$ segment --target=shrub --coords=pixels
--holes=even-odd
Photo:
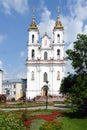
[[[62,130],[63,123],[62,122],[54,121],[52,122],[46,122],[43,124],[42,125],[39,130]]]
[[[0,113],[0,130],[26,130],[26,127],[21,123],[23,122],[21,122],[17,119],[15,119],[15,115],[13,114],[4,114]]]
[[[27,121],[29,116],[28,117],[28,113],[26,109],[22,114],[22,119],[23,121]]]
[[[15,97],[14,97],[10,99],[12,100],[10,101],[15,101]]]

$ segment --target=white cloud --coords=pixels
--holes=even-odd
[[[23,14],[28,8],[28,0],[0,0],[0,5],[1,3],[5,10],[5,13],[10,14],[11,14],[12,9],[13,9],[19,13]]]
[[[83,22],[77,19],[73,19],[71,16],[71,18],[63,16],[62,17],[64,18],[62,18],[64,29],[65,34],[64,32],[65,40],[65,42],[71,42],[75,41],[78,33],[82,33]]]
[[[77,0],[79,1],[75,0],[72,2],[74,3],[73,5],[71,0],[69,0],[69,6],[68,4],[69,10],[71,15],[67,14],[67,16],[62,16],[64,28],[65,28],[65,41],[68,42],[72,42],[76,40],[77,36],[77,34],[86,32],[86,29],[87,21],[85,27],[84,24],[87,19],[87,12],[86,14],[87,6],[87,1],[85,0],[81,1],[83,0]]]
[[[0,35],[0,43],[4,41],[7,37],[6,35]]]
[[[78,18],[79,20],[83,20],[87,19],[87,12],[86,14],[87,6],[87,1],[85,0],[77,0],[79,1],[75,0],[76,2],[76,3],[73,7],[74,11],[73,9],[74,15],[74,16]]]
[[[65,34],[64,32],[65,38],[65,42],[68,42],[73,43],[73,41],[75,41],[77,37],[77,34],[86,32],[87,29],[86,24],[84,27],[84,21],[87,20],[87,12],[86,14],[87,6],[87,1],[85,0],[81,1],[83,0],[73,0],[73,3],[72,0],[69,0],[68,5],[69,11],[71,12],[67,13],[66,17],[65,15],[63,15],[61,16],[61,20],[64,27]],[[48,10],[44,4],[45,3],[42,3],[43,11],[41,15],[41,21],[38,26],[39,26],[41,37],[46,31],[51,38],[52,34],[52,33],[55,22],[50,16],[51,16],[51,12]]]
[[[44,7],[41,17],[41,21],[38,26],[39,26],[40,31],[40,35],[43,36],[46,31],[47,33],[51,38],[53,31],[53,29],[55,22],[54,20],[50,18],[51,14],[51,13],[48,9]]]
[[[85,25],[84,28],[83,32],[85,33],[83,34],[87,34],[87,25]]]

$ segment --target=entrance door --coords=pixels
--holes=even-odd
[[[46,96],[46,90],[43,90],[43,96]]]
[[[42,96],[47,96],[48,86],[46,85],[42,87]]]

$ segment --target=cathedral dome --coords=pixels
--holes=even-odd
[[[33,30],[38,30],[37,24],[36,24],[34,16],[32,19],[32,23],[30,25],[28,29],[28,31]]]
[[[60,20],[60,19],[59,15],[58,18],[55,24],[54,29],[54,30],[59,29],[65,30],[64,29]]]

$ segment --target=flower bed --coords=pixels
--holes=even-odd
[[[61,112],[50,110],[46,111],[44,110],[36,110],[32,111],[31,109],[31,111],[25,110],[19,110],[21,111],[17,111],[13,112],[14,111],[6,112],[0,111],[0,130],[11,130],[9,129],[16,130],[22,130],[20,129],[25,130],[29,130],[31,126],[31,122],[32,124],[36,119],[37,121],[37,119],[41,121],[41,120],[49,122],[55,121],[56,120],[58,116],[62,116],[64,114]]]
[[[43,119],[49,122],[51,122],[57,119],[55,118],[58,116],[62,116],[64,114],[62,112],[54,111],[50,114],[38,115],[32,116],[28,119],[24,121],[25,126],[29,128],[30,128],[30,126],[33,120],[38,119]]]

